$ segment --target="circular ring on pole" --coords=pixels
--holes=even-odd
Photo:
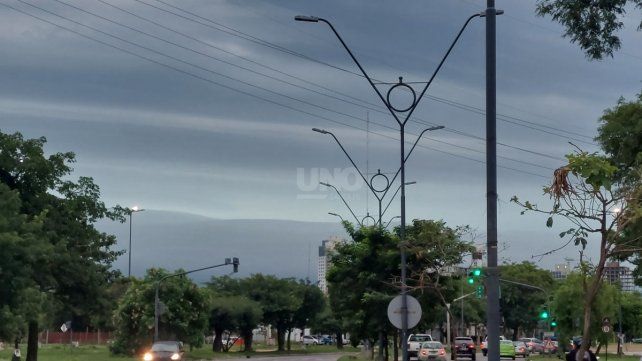
[[[371,219],[373,222],[373,224],[376,224],[377,222],[374,217],[369,214],[362,218],[361,224],[365,224],[365,220],[367,219]]]
[[[407,112],[413,108],[416,104],[417,98],[415,90],[412,87],[405,83],[401,82],[397,83],[399,84],[396,84],[389,89],[386,96],[386,99],[389,107],[394,110],[401,113]],[[399,109],[394,107],[391,102],[390,99],[390,95],[392,91],[398,87],[407,88],[410,92],[412,95],[412,99],[413,97],[411,104],[406,108]]]
[[[384,174],[379,171],[377,173],[373,175],[370,179],[370,188],[376,192],[381,193],[387,191],[390,185],[390,182],[388,177]],[[375,187],[375,179],[378,177],[383,177],[385,186],[383,188],[379,189]]]

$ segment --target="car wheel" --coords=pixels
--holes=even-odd
[[[512,359],[512,360],[516,360],[514,359],[516,358],[513,354]]]
[[[482,353],[484,357],[487,356],[487,351],[485,350],[483,351],[482,352]]]
[[[471,357],[471,361],[475,361],[476,360],[476,356],[474,353]]]

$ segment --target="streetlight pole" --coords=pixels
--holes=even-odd
[[[499,271],[497,267],[497,203],[498,199],[497,190],[496,117],[496,15],[504,12],[495,10],[495,0],[487,0],[487,8],[485,12],[486,24],[486,154],[487,202],[487,246],[488,280],[487,299],[488,361],[500,361],[499,346],[500,321],[499,302]]]
[[[324,182],[320,182],[321,185],[334,189],[350,212],[355,219],[357,223],[362,227],[362,223],[358,218],[349,205],[345,199],[334,185]],[[342,220],[343,222],[343,218],[341,218]],[[334,215],[336,214],[331,214]]]
[[[159,319],[160,307],[159,294],[159,290],[161,282],[169,278],[181,276],[189,274],[196,272],[215,268],[220,267],[227,265],[233,265],[233,272],[238,272],[238,267],[240,263],[239,258],[235,257],[233,258],[226,258],[224,263],[192,270],[173,274],[164,276],[157,281],[155,286],[154,313],[154,336],[153,340],[154,342],[158,341]]]
[[[340,35],[329,21],[325,19],[313,16],[295,16],[295,21],[311,22],[315,23],[322,22],[328,25],[375,92],[399,125],[400,143],[400,158],[401,206],[400,246],[401,260],[401,292],[402,298],[401,311],[402,315],[401,319],[402,329],[401,335],[402,341],[402,361],[408,361],[407,329],[408,323],[407,305],[406,264],[407,260],[405,240],[406,211],[405,206],[405,163],[407,158],[405,154],[405,126],[434,79],[470,21],[476,17],[485,16],[485,13],[478,13],[470,16],[461,28],[443,57],[422,90],[418,96],[412,86],[403,82],[403,78],[399,77],[399,82],[390,87],[385,97],[361,65]],[[404,108],[396,108],[390,101],[390,93],[397,88],[408,90],[412,96],[412,104]],[[493,25],[495,12],[493,10]]]
[[[131,259],[132,239],[132,217],[133,213],[140,212],[144,211],[144,209],[137,207],[139,206],[134,206],[128,210],[129,216],[129,240],[128,261],[128,277],[131,277]]]

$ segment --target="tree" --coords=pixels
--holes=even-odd
[[[533,330],[537,327],[540,313],[543,311],[551,312],[549,301],[547,297],[548,293],[512,283],[502,283],[500,304],[501,316],[503,317],[506,327],[513,330],[513,340],[517,339],[519,335],[519,330],[525,331],[529,331]],[[500,266],[501,278],[510,281],[514,281],[539,287],[545,290],[549,289],[553,282],[550,272],[536,267],[533,263],[527,262]]]
[[[34,280],[37,274],[43,271],[43,261],[47,259],[51,250],[48,243],[36,236],[40,233],[41,223],[37,220],[29,221],[27,216],[20,213],[21,201],[17,191],[12,190],[6,185],[0,183],[0,247],[3,253],[0,259],[0,284],[5,286],[0,288],[0,338],[7,340],[19,340],[24,333],[24,326],[30,315],[38,315],[41,311],[40,303],[41,295],[34,297],[35,305],[31,304],[30,296],[37,291],[37,284]]]
[[[564,36],[570,38],[572,43],[577,43],[590,59],[601,59],[605,56],[613,56],[613,51],[618,50],[621,45],[620,39],[616,34],[623,26],[622,18],[626,15],[626,6],[642,8],[642,0],[610,0],[606,1],[596,0],[538,0],[536,12],[541,16],[550,16],[566,28]],[[638,31],[642,26],[641,22]]]
[[[298,285],[298,291],[302,301],[298,309],[294,312],[292,326],[300,329],[304,331],[306,327],[312,322],[323,309],[325,305],[324,295],[318,287],[307,282],[300,281]],[[290,348],[289,342],[290,338],[288,334],[288,351]]]
[[[210,329],[214,331],[215,337],[213,343],[213,352],[228,351],[230,345],[223,345],[222,340],[223,333],[227,331],[228,335],[233,331],[238,331],[244,342],[246,352],[252,351],[253,331],[261,320],[262,316],[262,311],[260,305],[244,296],[233,296],[219,297],[215,295],[211,295],[210,306],[210,314],[209,319]]]
[[[622,322],[622,333],[630,337],[642,334],[642,295],[634,292],[620,292],[619,299],[620,313],[616,319],[621,320],[618,322]]]
[[[381,346],[391,329],[387,316],[387,307],[389,302],[399,292],[395,281],[399,273],[399,249],[398,238],[381,227],[362,227],[356,230],[349,224],[345,223],[346,229],[352,238],[352,242],[338,245],[330,256],[330,266],[327,275],[329,298],[333,312],[340,322],[346,326],[345,331],[350,332],[353,341],[364,339],[374,342],[377,338]],[[383,357],[383,348],[380,346],[380,356]]]
[[[591,336],[592,311],[597,295],[600,290],[606,261],[613,258],[629,256],[637,251],[633,240],[622,237],[628,226],[638,222],[642,212],[642,207],[636,195],[639,190],[638,185],[619,182],[617,175],[618,167],[606,156],[579,151],[575,154],[567,154],[568,164],[555,170],[552,185],[544,188],[544,193],[549,195],[554,201],[551,209],[542,209],[528,201],[522,202],[515,196],[512,201],[523,207],[522,214],[526,212],[537,212],[549,215],[545,225],[552,228],[554,217],[560,217],[574,225],[560,233],[560,237],[569,237],[567,244],[572,242],[580,248],[581,279],[584,292],[583,303],[583,338],[588,341]],[[599,257],[596,265],[590,265],[584,258],[584,252],[591,237],[595,237],[598,244]],[[588,347],[588,343],[583,343],[580,352],[580,359]]]
[[[0,182],[20,196],[20,213],[25,215],[27,222],[36,222],[40,224],[38,231],[35,235],[39,242],[46,242],[48,251],[44,253],[36,250],[38,254],[47,256],[36,264],[30,264],[38,255],[28,255],[21,264],[27,269],[38,270],[27,274],[30,278],[30,286],[33,292],[21,295],[31,297],[27,302],[32,305],[44,304],[38,300],[47,299],[49,304],[60,305],[61,312],[72,317],[82,317],[100,311],[98,300],[102,298],[108,285],[118,274],[111,269],[111,264],[121,253],[111,249],[116,243],[115,237],[95,230],[94,224],[101,219],[124,220],[122,208],[108,209],[100,199],[100,191],[91,178],[81,177],[75,182],[70,179],[72,170],[69,164],[74,162],[74,153],[56,153],[46,157],[44,152],[45,138],[25,139],[20,133],[10,134],[0,133]],[[28,338],[27,361],[37,361],[39,322],[45,310],[31,309],[24,320],[28,325]],[[23,292],[21,288],[12,288],[9,292]],[[26,248],[30,253],[33,248]]]
[[[208,314],[207,299],[204,291],[198,288],[188,277],[173,277],[164,280],[161,284],[159,290],[162,311],[159,320],[159,338],[164,339],[176,339],[195,347],[201,346],[204,341],[204,334],[207,328]],[[130,287],[122,298],[114,315],[115,332],[114,341],[111,347],[112,353],[116,354],[133,355],[139,353],[143,347],[150,344],[152,340],[154,324],[154,300],[157,281],[169,273],[161,269],[150,269],[143,280],[133,279]]]
[[[605,284],[597,295],[592,308],[590,320],[588,324],[583,323],[585,320],[584,310],[578,307],[578,301],[584,297],[584,280],[585,276],[581,273],[571,273],[566,279],[560,282],[559,286],[555,291],[552,304],[552,312],[557,322],[557,329],[560,334],[559,339],[565,340],[582,333],[584,329],[589,328],[591,335],[602,335],[601,328],[603,318],[608,317],[614,320],[617,313],[617,296],[618,290],[613,286]],[[582,338],[585,340],[591,340],[591,338]],[[591,344],[586,341],[587,347]]]
[[[410,287],[421,291],[426,297],[422,297],[423,302],[422,309],[433,309],[437,303],[444,307],[453,299],[460,296],[459,292],[464,281],[463,276],[453,280],[452,276],[444,276],[450,268],[463,263],[465,256],[473,253],[475,249],[473,244],[462,239],[464,235],[470,232],[469,227],[465,226],[453,228],[447,226],[444,221],[424,220],[413,220],[412,224],[406,230],[407,249],[409,254],[407,265],[409,277],[407,282]],[[446,308],[446,312],[450,313],[451,319],[454,321],[459,319],[454,311],[461,311],[460,305],[454,305],[453,309]],[[470,308],[469,316],[475,315],[480,316],[484,314],[477,309]],[[455,322],[453,322],[451,331],[453,335],[457,334],[455,330]],[[476,304],[468,302],[468,306]]]

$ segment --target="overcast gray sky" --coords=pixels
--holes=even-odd
[[[350,73],[358,70],[326,25],[293,22],[296,14],[315,15],[331,20],[372,77],[385,82],[427,80],[466,17],[485,8],[485,1],[452,0],[354,1],[3,0],[0,7],[0,115],[0,129],[5,132],[21,131],[27,137],[47,136],[47,151],[76,151],[75,175],[93,175],[107,204],[139,205],[149,209],[185,212],[222,219],[274,219],[335,222],[329,211],[350,215],[336,195],[316,185],[319,180],[337,183],[359,216],[376,212],[376,204],[350,169],[350,164],[330,137],[311,132],[312,126],[331,130],[338,136],[364,172],[395,172],[398,166],[398,136],[395,123],[364,79]],[[641,90],[642,34],[635,31],[640,15],[633,11],[625,19],[622,50],[612,59],[590,63],[579,49],[561,37],[562,28],[548,19],[534,16],[535,1],[497,1],[497,7],[506,11],[497,21],[497,63],[499,166],[499,240],[508,243],[507,255],[517,261],[559,245],[559,228],[546,230],[543,217],[519,215],[519,209],[508,202],[513,195],[545,204],[541,189],[548,182],[553,169],[563,164],[563,155],[573,150],[570,141],[586,150],[597,150],[593,141],[601,111],[614,105],[620,96],[631,98]],[[407,126],[410,141],[431,123],[447,126],[423,139],[408,163],[407,180],[418,182],[408,188],[408,218],[438,218],[454,225],[468,224],[485,231],[484,104],[484,21],[480,18],[471,22]],[[545,259],[551,264],[576,253],[569,250]],[[395,200],[386,217],[400,214]],[[405,94],[393,98],[402,104]]]

